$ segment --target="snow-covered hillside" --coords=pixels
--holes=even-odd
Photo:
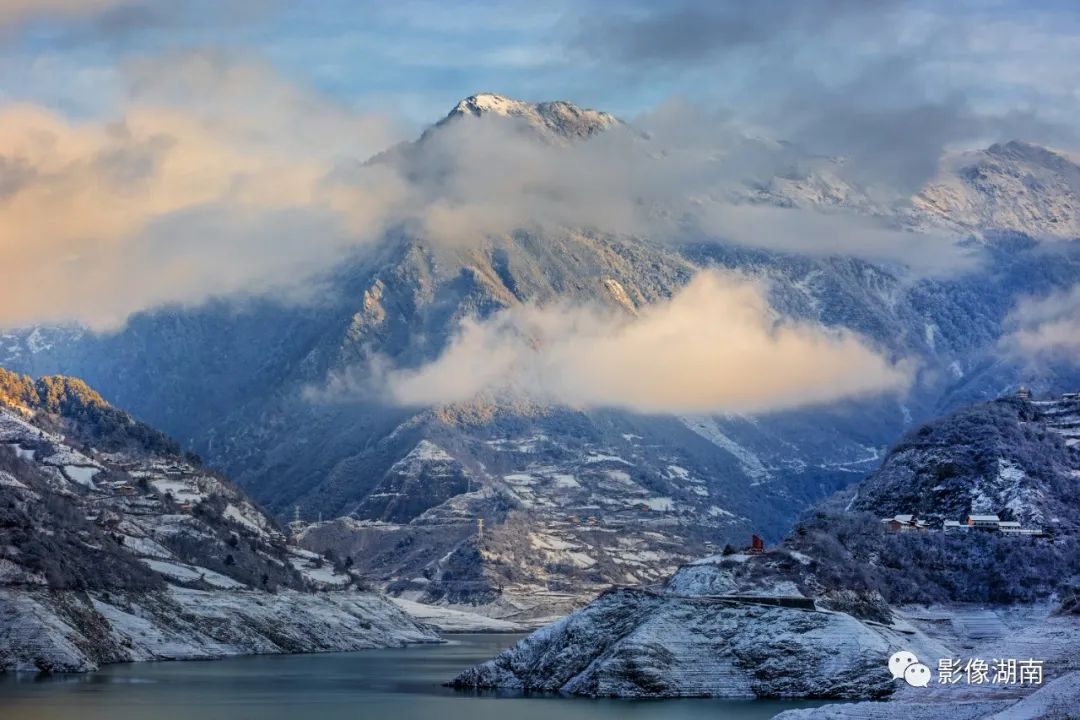
[[[981,234],[986,231],[1007,231],[1026,234],[1036,238],[1073,239],[1080,237],[1080,167],[1067,155],[1024,142],[1014,141],[992,145],[985,150],[960,153],[945,157],[942,177],[913,198],[916,210],[940,224],[963,233]]]
[[[0,629],[0,670],[86,671],[102,663],[139,660],[211,658],[232,654],[345,650],[433,641],[437,638],[381,596],[357,590],[355,578],[339,564],[289,544],[277,525],[230,483],[169,448],[167,439],[105,404],[83,384],[58,377],[35,383],[0,370]]]
[[[1029,401],[1013,397],[967,408],[927,424],[910,433],[888,454],[879,470],[859,487],[849,506],[853,509],[880,512],[883,518],[899,514],[913,514],[939,525],[945,520],[963,521],[969,514],[996,514],[1027,526],[1058,533],[1074,533],[1080,525],[1075,509],[1080,506],[1080,455],[1077,450],[1080,421],[1080,399],[1073,397]]]

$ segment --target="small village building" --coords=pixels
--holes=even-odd
[[[752,534],[750,552],[753,553],[764,553],[764,542],[762,538],[755,534]]]
[[[1025,386],[1022,386],[1017,390],[1016,397],[1021,400],[1028,401],[1031,399],[1031,393],[1029,389]]]
[[[889,532],[923,532],[928,530],[928,524],[924,521],[917,519],[914,515],[908,514],[899,514],[889,518],[883,518],[882,522]]]
[[[946,533],[952,533],[965,532],[969,530],[969,526],[967,524],[952,520],[946,520],[943,524],[943,531]]]
[[[1020,522],[1016,521],[1001,521],[998,525],[999,532],[1007,534],[1020,534],[1023,529]]]
[[[1001,520],[997,514],[981,514],[979,515],[969,515],[967,522],[968,526],[973,529],[985,531],[998,531]]]

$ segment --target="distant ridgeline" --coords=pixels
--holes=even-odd
[[[48,376],[35,380],[28,376],[10,372],[0,367],[0,404],[35,418],[35,423],[48,430],[72,435],[82,444],[95,446],[104,451],[141,450],[154,454],[181,456],[181,449],[178,443],[162,433],[132,418],[125,412],[110,405],[82,380],[64,376]]]

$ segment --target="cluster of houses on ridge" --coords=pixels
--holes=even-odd
[[[1031,390],[1024,386],[1020,386],[1015,394],[1018,399],[1026,401],[1032,401],[1033,397]],[[1061,394],[1059,402],[1067,403],[1080,401],[1080,392],[1067,392]]]
[[[1025,528],[1017,521],[1001,520],[997,514],[972,514],[963,522],[952,520],[945,520],[941,528],[944,533],[956,533],[973,531],[988,532],[997,532],[1005,535],[1039,537],[1046,537],[1047,533],[1041,529]],[[888,532],[927,532],[932,529],[930,523],[909,514],[900,514],[880,520]]]

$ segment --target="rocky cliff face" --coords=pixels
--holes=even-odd
[[[89,590],[71,591],[0,585],[0,619],[5,629],[0,641],[0,671],[33,672],[88,672],[108,663],[165,660],[214,659],[234,655],[349,651],[439,641],[431,629],[417,625],[412,619],[380,595],[356,592],[326,592],[314,594],[285,589],[274,593],[236,588],[228,590],[196,590],[170,584],[160,591]]]
[[[86,671],[103,663],[139,660],[218,657],[229,654],[342,650],[436,640],[381,596],[359,591],[346,566],[288,544],[278,526],[230,483],[179,452],[174,442],[112,407],[80,381],[49,377],[36,382],[0,370],[0,628],[0,670]]]

